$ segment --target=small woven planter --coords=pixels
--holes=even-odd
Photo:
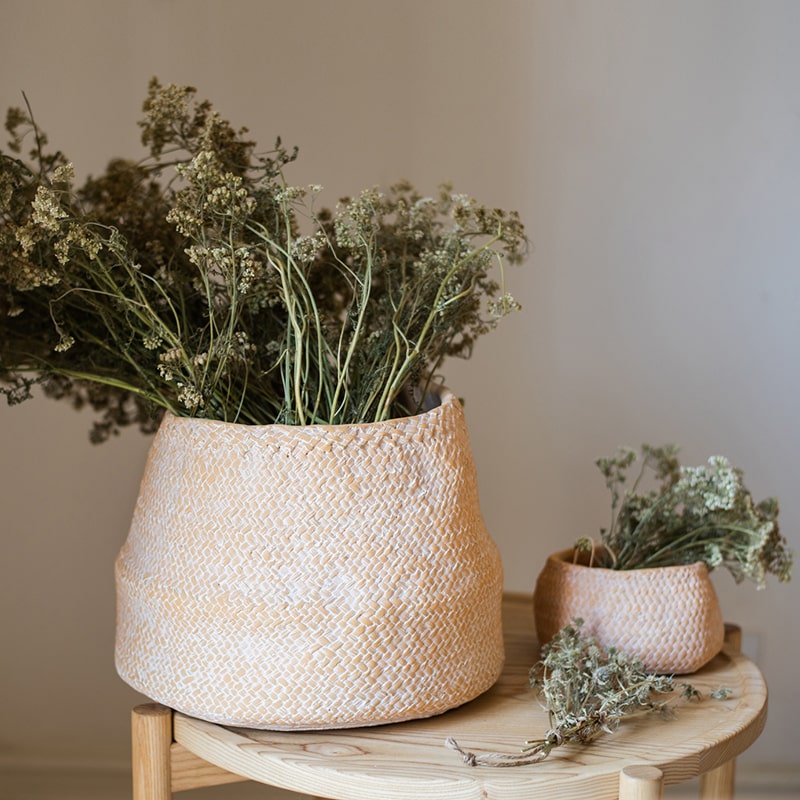
[[[724,624],[717,596],[705,564],[630,570],[613,570],[572,563],[574,550],[565,550],[549,557],[537,580],[534,595],[534,612],[539,643],[546,643],[564,626],[576,618],[584,619],[583,633],[595,637],[602,648],[613,646],[641,659],[648,670],[659,673],[683,674],[696,671],[720,652],[724,636]]]
[[[129,535],[117,559],[117,671],[126,682],[150,698],[195,717],[229,725],[271,729],[309,729],[373,725],[435,715],[472,699],[494,685],[503,665],[501,611],[503,579],[499,552],[487,532],[479,509],[476,476],[461,405],[449,391],[443,391],[439,406],[417,416],[361,425],[295,427],[278,425],[252,426],[166,416],[150,449]]]

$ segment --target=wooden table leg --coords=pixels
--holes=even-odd
[[[735,773],[736,761],[733,759],[719,767],[706,773],[701,776],[700,800],[733,800],[735,789]],[[742,632],[740,626],[732,624],[725,624],[725,647],[732,652],[740,654],[742,643]]]
[[[719,767],[706,773],[701,777],[700,800],[730,800],[734,799],[735,783],[735,769],[736,763],[735,759]]]
[[[158,704],[144,704],[134,708],[132,712],[132,756],[133,800],[168,800],[172,799],[170,752],[172,741],[172,710]]]
[[[623,769],[620,774],[619,800],[661,800],[663,793],[663,773],[658,768],[644,765],[633,765]]]

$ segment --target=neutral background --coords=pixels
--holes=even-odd
[[[520,210],[534,244],[529,262],[509,277],[524,310],[479,344],[472,361],[450,365],[447,382],[464,397],[478,467],[484,514],[505,558],[507,588],[529,591],[546,556],[607,523],[609,502],[594,460],[624,444],[679,442],[686,464],[722,452],[742,468],[757,500],[775,493],[782,502],[782,526],[796,550],[800,548],[798,495],[800,290],[800,2],[582,0],[334,0],[225,0],[3,0],[0,18],[0,105],[20,105],[25,91],[52,143],[70,155],[80,176],[100,171],[111,156],[139,154],[137,120],[149,77],[192,85],[267,148],[278,134],[301,149],[290,180],[324,185],[327,201],[406,176],[428,193],[444,180],[487,203]],[[101,447],[88,444],[89,417],[39,398],[22,407],[0,408],[0,710],[0,764],[127,764],[128,710],[137,697],[115,676],[112,657],[114,620],[113,559],[125,535],[148,442],[132,431]],[[768,676],[772,698],[767,731],[745,757],[747,763],[798,766],[796,677],[800,654],[800,579],[759,592],[716,576],[726,617],[743,624],[746,646]]]

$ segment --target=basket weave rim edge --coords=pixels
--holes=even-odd
[[[248,424],[200,417],[178,416],[169,411],[165,412],[164,417],[171,425],[187,426],[198,425],[210,427],[222,427],[235,428],[256,432],[269,430],[290,432],[299,430],[324,432],[354,430],[368,430],[372,428],[395,428],[415,422],[433,418],[454,407],[461,409],[460,401],[453,391],[443,385],[429,392],[439,398],[439,404],[417,414],[391,418],[387,420],[336,424],[316,423],[304,425],[294,425],[282,423]]]
[[[693,572],[704,572],[709,575],[711,571],[706,563],[702,561],[698,561],[687,564],[670,565],[631,569],[621,569],[615,570],[610,568],[578,563],[573,563],[572,559],[574,552],[574,548],[568,548],[548,555],[547,561],[557,565],[579,569],[595,571],[601,573],[612,573],[621,576],[643,575],[647,573],[686,570]]]

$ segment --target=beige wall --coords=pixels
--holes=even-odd
[[[272,2],[268,0],[4,0],[0,22],[0,105],[18,104],[25,90],[41,124],[84,173],[137,146],[136,120],[148,77],[194,85],[266,146],[278,132],[302,154],[290,173],[297,183],[322,183],[329,198],[406,176],[428,192],[444,179],[490,203],[520,209],[535,245],[529,265],[511,277],[526,310],[481,344],[472,361],[449,369],[449,383],[465,397],[487,519],[505,558],[508,588],[529,590],[547,553],[606,523],[608,501],[592,461],[625,443],[677,441],[693,464],[721,451],[743,467],[754,493],[781,497],[784,530],[799,550],[797,484],[800,313],[800,88],[800,4],[793,2],[566,0],[357,0]],[[135,697],[113,674],[113,558],[124,537],[148,442],[132,432],[100,448],[88,445],[88,418],[40,399],[23,407],[0,410],[0,615],[0,761],[71,759],[107,763],[127,760],[127,712]],[[795,666],[800,660],[800,581],[760,592],[717,580],[726,616],[739,621],[770,682],[772,697],[768,730],[746,757],[752,761],[797,763]]]

